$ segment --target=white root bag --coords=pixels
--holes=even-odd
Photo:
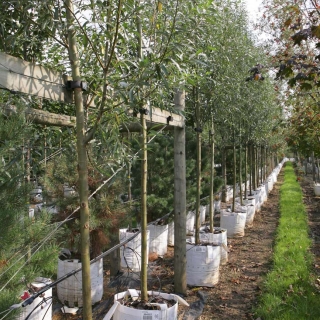
[[[168,230],[168,225],[156,225],[150,224],[152,225],[148,225],[147,229],[148,229],[150,233],[149,238],[149,253],[157,253],[160,257],[164,256],[167,252],[167,248]]]
[[[246,226],[247,226],[251,227],[253,224],[255,213],[255,206],[256,205],[251,204],[247,205],[247,209],[246,224],[245,222]]]
[[[243,237],[245,233],[244,231],[246,220],[247,213],[245,213],[239,212],[241,213],[233,212],[228,212],[224,210],[223,210],[220,217],[220,227],[224,229],[227,229],[227,235],[229,238],[238,237]]]
[[[320,184],[319,183],[315,183],[314,186],[314,190],[315,196],[320,196]]]
[[[64,304],[69,307],[83,307],[82,290],[82,276],[81,271],[57,284],[57,291],[58,299]],[[100,259],[90,265],[91,285],[91,292],[92,304],[99,302],[102,298],[103,292],[103,259]],[[81,267],[81,263],[78,259],[62,260],[58,259],[58,265],[57,278],[60,278],[66,274],[71,272]]]
[[[200,206],[200,222],[201,224],[205,222],[206,210],[206,206]]]
[[[168,246],[174,246],[174,221],[173,221],[168,224]]]
[[[195,218],[195,213],[193,211],[189,211],[186,218],[186,230],[187,234],[192,234],[194,230]]]
[[[130,241],[123,246],[120,247],[121,267],[126,268],[130,267],[129,268],[133,270],[135,272],[139,272],[141,269],[141,232],[140,234]],[[120,243],[133,236],[135,233],[131,232],[127,232],[127,229],[120,229],[119,232],[119,237]],[[149,234],[150,234],[149,230],[147,230],[147,245],[149,245]]]
[[[269,182],[267,182],[268,184],[268,190],[269,192],[272,191],[273,187],[273,182],[271,177],[269,177],[267,181]]]
[[[169,307],[164,303],[151,303],[149,304],[159,309],[157,310],[145,310],[137,309],[125,306],[117,300],[124,299],[130,296],[133,300],[137,300],[140,296],[140,290],[128,289],[127,291],[119,293],[114,296],[114,304],[107,314],[105,316],[102,320],[110,320],[112,316],[114,320],[176,320],[178,317],[178,303],[188,306],[190,305],[182,298],[174,294],[170,294],[154,291],[148,291],[148,296],[160,296],[167,300],[173,300],[177,302],[173,306]]]
[[[262,203],[261,195],[261,191],[262,190],[258,189],[254,191],[255,203],[255,209],[258,213],[260,211]]]
[[[16,319],[19,320],[25,320],[29,315],[31,313],[29,320],[52,320],[52,288],[51,288],[44,292],[44,297],[38,297],[29,305],[21,309],[22,311]],[[47,285],[51,284],[51,280],[46,278],[39,277],[34,280],[30,285],[38,290],[40,290]]]
[[[220,265],[225,265],[228,261],[228,256],[227,237],[227,230],[225,229],[215,227],[214,230],[221,231],[220,233],[214,233],[202,232],[202,230],[207,227],[205,227],[200,229],[200,241],[210,243],[217,245],[220,245]]]
[[[201,286],[212,287],[219,282],[219,269],[221,253],[221,249],[220,246],[208,245],[196,245],[187,243],[186,254],[186,258],[187,262],[186,269],[187,284],[193,286]]]
[[[221,205],[221,200],[215,200],[214,203],[214,212],[220,213]]]

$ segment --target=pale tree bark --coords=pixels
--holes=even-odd
[[[236,147],[235,136],[235,132],[233,132],[233,139],[234,137],[233,146],[233,192],[232,207],[232,211],[235,212],[235,207],[236,189],[236,178],[237,174],[236,169]]]
[[[195,88],[195,92],[196,114],[196,125],[197,137],[196,141],[197,157],[196,167],[197,175],[197,182],[196,203],[196,219],[195,242],[196,244],[200,244],[200,235],[199,237],[200,231],[201,222],[200,219],[200,206],[201,184],[201,134],[202,128],[201,130],[200,113],[200,104],[199,99],[198,88]]]
[[[141,137],[142,158],[141,163],[141,271],[140,275],[141,279],[141,301],[148,301],[147,286],[147,259],[148,255],[147,248],[147,132],[145,114],[143,108],[140,112],[140,117],[142,130]]]
[[[245,161],[244,165],[245,167],[244,171],[245,171],[244,173],[245,177],[245,181],[244,198],[246,199],[248,194],[248,190],[247,183],[248,177],[247,179],[248,171],[247,169],[248,165],[248,152],[247,143],[245,143]]]
[[[186,275],[186,162],[185,139],[185,128],[181,128],[175,127],[174,130],[174,245],[174,288],[176,293],[186,294],[187,290]],[[178,90],[175,95],[174,104],[175,102],[175,109],[183,112],[185,108],[185,93]]]
[[[211,130],[209,134],[210,148],[211,160],[210,187],[210,201],[209,208],[210,226],[210,232],[213,233],[214,231],[214,149],[215,145],[214,138],[214,123],[212,118],[211,123]]]
[[[226,154],[227,150],[224,146],[221,151],[221,155],[222,159],[221,161],[222,169],[222,173],[223,183],[222,192],[221,201],[223,202],[227,202],[227,188],[226,163]]]
[[[77,144],[78,165],[79,185],[80,211],[81,252],[82,274],[83,306],[82,314],[84,320],[92,320],[92,314],[91,284],[90,269],[90,251],[89,218],[88,193],[88,174],[85,139],[85,119],[83,103],[82,90],[81,88],[74,88],[74,97],[76,109],[76,122]],[[76,40],[76,35],[74,26],[73,7],[72,0],[66,0],[65,3],[68,27],[69,57],[72,70],[72,77],[73,81],[81,81],[80,64]]]

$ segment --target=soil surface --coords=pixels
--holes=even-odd
[[[228,239],[229,261],[226,265],[220,266],[220,277],[219,282],[214,288],[202,287],[188,287],[187,295],[183,298],[190,304],[190,308],[179,305],[179,320],[189,320],[198,319],[202,320],[223,319],[257,319],[253,312],[254,308],[258,301],[264,277],[270,269],[272,265],[273,244],[279,216],[279,189],[283,181],[283,169],[278,176],[278,181],[274,186],[260,212],[255,214],[253,226],[245,229],[245,236],[241,238]],[[102,319],[108,310],[113,304],[113,295],[118,292],[124,291],[128,288],[134,288],[139,289],[140,280],[139,275],[125,271],[110,282],[109,272],[105,272],[104,291],[103,301],[94,306],[94,319],[98,320]],[[313,191],[313,183],[309,177],[303,177],[300,182],[303,189],[305,203],[307,208],[310,226],[310,233],[314,241],[313,252],[315,256],[315,268],[320,274],[320,217],[317,213],[320,208],[320,198],[315,197]],[[164,292],[174,292],[173,277],[173,248],[169,247],[168,252],[163,258],[151,257],[148,284],[149,290],[160,290]],[[53,320],[72,319],[82,319],[81,315],[69,315],[61,313],[59,304],[55,303]],[[215,215],[215,226],[219,226],[220,216]],[[105,271],[109,261],[105,261]]]

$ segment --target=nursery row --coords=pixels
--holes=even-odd
[[[186,222],[186,243],[187,249],[186,254],[187,282],[188,286],[199,286],[214,287],[219,281],[220,266],[228,263],[228,238],[241,237],[245,236],[245,227],[253,227],[254,217],[268,197],[269,193],[277,181],[277,177],[284,163],[288,159],[284,159],[273,170],[264,182],[257,189],[242,196],[241,200],[238,187],[235,196],[235,208],[226,203],[221,203],[221,194],[218,194],[214,203],[215,215],[220,218],[220,226],[215,227],[213,234],[206,224],[209,206],[200,206],[200,219],[201,223],[200,234],[200,244],[195,244],[195,211],[188,211]],[[121,266],[135,272],[141,272],[141,234],[138,229],[125,229],[119,229],[119,239],[120,243],[136,235],[133,239],[120,248]],[[163,225],[156,223],[148,225],[147,235],[148,241],[148,253],[161,257],[166,254],[168,246],[174,246],[174,221]],[[70,310],[75,310],[83,305],[82,296],[82,279],[79,273],[57,284],[57,294],[60,301]],[[134,288],[115,296],[115,305],[108,313],[104,319],[109,319],[113,314],[113,319],[125,319],[120,315],[140,311],[145,315],[150,314],[154,316],[162,311],[156,310],[137,310],[117,302],[118,299],[135,300],[134,295],[140,295]],[[99,302],[102,298],[103,292],[103,258],[91,264],[91,294],[93,303]],[[23,312],[18,319],[24,319],[42,301],[41,308],[36,312],[32,312],[31,320],[42,319],[50,320],[52,316],[52,305],[41,298],[37,298],[32,304],[23,309]],[[58,279],[82,267],[79,259],[70,259],[68,251],[59,256],[57,275]],[[167,309],[169,313],[177,313],[177,303],[187,304],[184,300],[174,295],[169,296],[177,302]],[[49,283],[50,279],[38,278],[32,285],[40,288]],[[234,197],[233,188],[227,187],[227,201]],[[44,297],[53,294],[49,290]],[[41,195],[40,189],[37,194]],[[168,300],[169,295],[164,297]]]

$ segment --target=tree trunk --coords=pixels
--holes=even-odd
[[[82,92],[82,88],[74,88],[74,95],[76,110],[76,121],[77,143],[78,166],[79,182],[80,214],[81,249],[82,275],[83,305],[83,319],[88,320],[92,319],[91,281],[90,270],[90,254],[89,217],[88,194],[88,175],[86,151],[85,138],[84,115]],[[81,81],[80,64],[77,47],[73,13],[73,5],[72,0],[66,0],[65,3],[68,27],[69,57],[71,65],[73,81]]]
[[[245,185],[244,196],[246,200],[248,192],[247,183],[247,179],[248,179],[247,177],[248,173],[247,169],[248,163],[248,152],[247,143],[245,143],[245,168],[244,172],[245,176]]]
[[[176,293],[186,294],[187,290],[186,275],[186,162],[185,139],[185,128],[181,128],[175,127],[174,132],[174,246],[174,288]],[[176,110],[184,112],[185,106],[185,93],[178,90],[175,95],[175,99],[174,101]]]
[[[200,237],[199,235],[201,223],[200,218],[200,206],[201,184],[201,133],[200,112],[200,105],[198,92],[198,88],[196,88],[196,96],[195,94],[196,102],[195,100],[196,106],[196,118],[197,142],[196,146],[197,150],[197,160],[196,164],[197,168],[197,184],[196,205],[196,223],[195,238],[195,242],[196,244],[200,244]]]
[[[226,151],[227,149],[223,147],[221,151],[221,155],[222,175],[223,183],[221,199],[222,202],[227,202],[227,184],[226,167]]]
[[[240,140],[239,151],[239,189],[240,203],[242,207],[243,205],[243,198],[242,181],[242,149],[241,142]]]
[[[120,248],[118,248],[110,253],[110,277],[116,277],[121,269],[120,264],[121,259],[120,256]],[[113,230],[115,231],[111,234],[110,241],[110,247],[113,247],[119,244],[119,230]]]
[[[252,169],[252,184],[253,184],[252,186],[253,190],[256,190],[257,187],[256,182],[256,163],[255,159],[256,161],[255,152],[255,147],[252,143],[251,148],[251,157],[252,161],[251,159]]]
[[[233,144],[233,192],[232,207],[232,211],[235,212],[235,207],[236,189],[236,156],[236,149],[235,140],[234,141]],[[235,135],[234,133],[234,140],[235,139]]]
[[[140,115],[141,125],[142,129],[141,140],[142,158],[141,163],[141,271],[140,275],[141,279],[141,301],[148,301],[147,286],[147,259],[148,255],[147,248],[147,132],[145,116],[143,109]]]
[[[315,183],[316,179],[316,175],[315,168],[316,168],[315,163],[314,150],[312,153],[312,174],[313,180]]]
[[[210,227],[210,232],[213,233],[214,231],[214,123],[212,118],[211,125],[211,130],[209,134],[210,148],[211,157],[210,184],[210,201],[209,207]]]

